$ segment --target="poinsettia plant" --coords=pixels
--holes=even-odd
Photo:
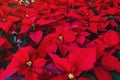
[[[120,0],[0,0],[0,80],[120,80]]]

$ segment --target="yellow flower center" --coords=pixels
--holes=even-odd
[[[30,67],[31,65],[32,67],[32,61],[28,61],[27,63],[26,61],[26,65]]]
[[[108,46],[107,44],[106,48],[110,47]]]
[[[74,79],[74,76],[71,72],[68,76],[70,80]]]
[[[24,16],[29,17],[29,15],[27,14]]]
[[[35,24],[33,22],[32,25],[31,24],[32,27],[33,32],[35,29]]]
[[[90,13],[86,13],[87,17],[89,14]]]
[[[60,35],[58,38],[59,40],[63,40],[63,36]]]
[[[31,2],[35,2],[35,0],[31,0]]]
[[[20,0],[19,3],[21,6],[24,2],[24,0]]]
[[[90,24],[86,24],[84,25],[88,27],[89,25]]]
[[[6,21],[5,17],[4,19],[3,17],[2,21]]]
[[[78,32],[75,32],[75,35],[78,35]]]
[[[60,20],[59,22],[58,20],[58,24],[61,24]]]

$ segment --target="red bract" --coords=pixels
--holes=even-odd
[[[0,78],[1,76],[4,71],[5,70],[1,68],[0,71]]]
[[[12,46],[8,41],[8,40],[0,36],[0,40],[1,44],[0,42],[0,47],[4,48],[2,49],[7,49],[12,48]]]
[[[119,43],[119,38],[118,33],[112,30],[111,30],[106,33],[105,34],[103,38],[104,41],[107,46],[113,46]]]
[[[105,49],[106,49],[106,44],[105,46],[104,42],[101,41],[97,39],[97,40],[94,41],[94,44],[96,48],[96,55],[97,59],[101,57],[102,56]]]
[[[113,70],[120,73],[120,69],[119,64],[120,66],[120,62],[116,57],[109,55],[107,55],[102,58],[102,62],[101,62],[104,68],[108,69],[109,70]]]
[[[72,67],[71,63],[68,59],[64,58],[60,58],[60,57],[54,54],[49,54],[49,55],[52,59],[56,67],[62,71],[65,71],[69,73],[71,71],[71,67]]]
[[[7,34],[10,29],[12,25],[12,23],[20,20],[21,19],[13,15],[11,15],[7,12],[4,11],[4,9],[5,5],[4,7],[0,9],[0,28],[3,29]],[[7,7],[7,6],[6,5],[6,7]],[[10,11],[10,10],[9,9],[9,11]]]
[[[36,80],[35,76],[37,76],[36,72],[37,74],[38,72],[36,71],[40,70],[39,71],[42,71],[41,67],[45,65],[46,61],[46,60],[42,58],[37,58],[39,57],[34,54],[36,54],[33,48],[29,46],[26,47],[18,49],[20,50],[14,55],[14,56],[11,63],[9,64],[5,71],[2,75],[1,80],[3,80],[8,77],[17,72],[18,70],[19,74],[20,75],[24,75],[25,79],[28,80]],[[32,75],[31,76],[31,77],[28,76]],[[39,72],[40,73],[42,72]]]
[[[73,72],[76,71],[76,73],[78,76],[81,71],[85,71],[91,69],[93,67],[96,60],[96,49],[94,48],[74,48],[74,50],[70,52],[69,57],[70,61],[73,65],[72,64],[73,68]]]
[[[75,33],[68,27],[57,27],[56,30],[55,35],[57,36],[55,37],[62,41],[71,42],[75,40]]]
[[[42,26],[43,25],[47,25],[51,23],[56,22],[55,20],[51,19],[46,20],[44,19],[39,19],[37,22],[37,24]]]
[[[114,80],[115,76],[120,73],[120,60],[119,62],[120,56],[120,27],[120,1],[118,0],[60,0],[3,0],[5,1],[0,0],[0,80],[10,79],[11,80],[90,80],[97,80],[95,79],[102,80]],[[3,67],[5,70],[4,72]]]
[[[21,30],[20,33],[25,33],[29,31],[30,29],[35,30],[36,26],[35,28],[35,23],[36,17],[29,17],[31,18],[26,18],[22,20]]]
[[[112,80],[112,77],[108,71],[101,67],[97,67],[93,69],[94,72],[98,80]]]
[[[37,45],[39,43],[42,37],[42,32],[40,31],[36,31],[38,32],[30,32],[30,37]]]
[[[88,80],[90,79],[83,77],[81,77],[77,80]]]
[[[88,70],[92,68],[94,63],[96,59],[95,53],[96,55],[96,53],[94,48],[89,48],[77,49],[73,48],[77,51],[74,52],[71,52],[68,56],[68,58],[61,58],[54,54],[49,54],[53,61],[56,67],[62,71],[64,71],[68,73],[68,78],[73,77],[74,78],[78,76],[82,71],[84,71]],[[90,58],[87,57],[88,55],[89,57]],[[91,54],[91,58],[90,56]]]
[[[38,46],[38,50],[40,54],[40,55],[45,57],[47,53],[46,51],[46,47],[47,49],[50,45],[55,44],[60,44],[61,42],[65,43],[63,42],[67,43],[65,42],[69,43],[67,42],[73,42],[75,40],[75,36],[74,32],[67,27],[63,28],[64,27],[58,27],[57,29],[56,27],[56,32],[52,34],[47,35],[42,41],[39,47]]]
[[[46,57],[47,55],[47,48],[53,44],[53,41],[52,41],[55,37],[55,35],[51,34],[45,37],[44,38],[39,46],[37,50],[38,50],[39,55],[42,57]]]

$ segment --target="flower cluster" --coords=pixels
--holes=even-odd
[[[120,80],[120,22],[120,0],[0,0],[0,80]]]

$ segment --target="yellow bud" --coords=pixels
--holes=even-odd
[[[74,76],[71,72],[68,76],[70,80],[71,78],[71,80],[74,79]]]
[[[59,40],[63,40],[63,36],[59,36],[59,38],[58,36]]]
[[[6,21],[5,17],[4,19],[3,17],[2,21]]]
[[[26,65],[30,67],[31,65],[32,67],[32,61],[28,61],[27,63],[26,61]]]

